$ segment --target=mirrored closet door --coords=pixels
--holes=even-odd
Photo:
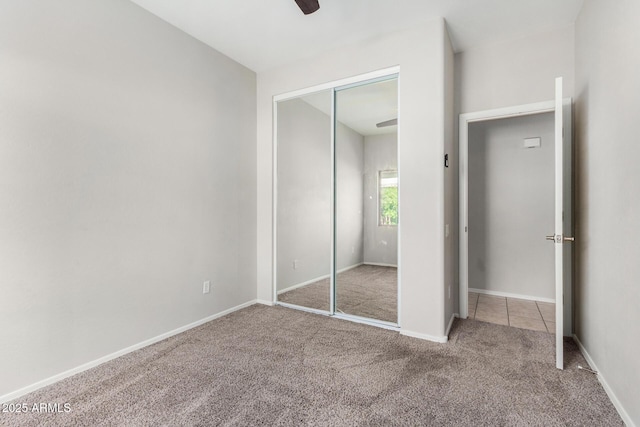
[[[278,302],[326,312],[330,312],[330,287],[332,232],[332,206],[331,199],[332,167],[331,130],[332,90],[320,92],[277,102],[276,119],[277,144],[276,149],[276,267],[275,271],[276,297]]]
[[[336,256],[335,299],[335,312],[395,324],[397,320],[398,277],[397,273],[398,251],[398,174],[397,151],[398,93],[397,78],[393,78],[335,89],[335,252]]]
[[[398,327],[398,263],[399,187],[397,154],[398,150],[398,93],[397,74],[385,75],[316,92],[304,91],[302,96],[280,96],[275,103],[275,185],[274,190],[275,226],[275,300],[279,304],[377,324],[383,326]]]

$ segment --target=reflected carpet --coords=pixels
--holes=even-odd
[[[397,323],[397,268],[368,265],[362,265],[338,274],[336,282],[336,307],[337,311],[348,314],[395,323]],[[329,279],[325,279],[278,295],[279,301],[315,309],[329,311]]]

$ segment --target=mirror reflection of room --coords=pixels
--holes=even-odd
[[[278,302],[329,312],[330,307],[331,239],[332,232],[331,215],[331,177],[332,173],[331,154],[331,89],[301,97],[277,102],[277,156],[276,213],[276,286]]]
[[[393,79],[336,91],[336,140],[335,145],[336,185],[336,252],[335,311],[340,313],[397,324],[397,275],[398,253],[397,248],[398,204],[397,125],[397,79]]]
[[[331,313],[331,263],[334,262],[335,313],[397,324],[398,264],[397,232],[399,220],[398,200],[397,129],[397,77],[335,91],[335,145],[332,153],[331,123],[332,117],[331,91],[324,91],[277,103],[276,283],[278,302]],[[331,205],[332,173],[334,180],[334,213]],[[332,256],[332,236],[334,232]]]

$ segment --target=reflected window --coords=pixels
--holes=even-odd
[[[381,226],[398,225],[398,177],[397,170],[386,170],[384,171],[379,171],[378,178],[379,198],[379,225]]]

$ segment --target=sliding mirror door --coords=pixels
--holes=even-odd
[[[330,306],[331,245],[332,227],[331,179],[332,175],[331,123],[332,91],[327,90],[313,94],[276,102],[277,129],[276,162],[276,262],[275,269],[276,297],[278,302],[329,312]]]
[[[398,96],[397,77],[335,89],[335,231],[335,313],[343,314],[396,324],[398,319],[397,306],[398,284],[398,183],[397,140]]]

